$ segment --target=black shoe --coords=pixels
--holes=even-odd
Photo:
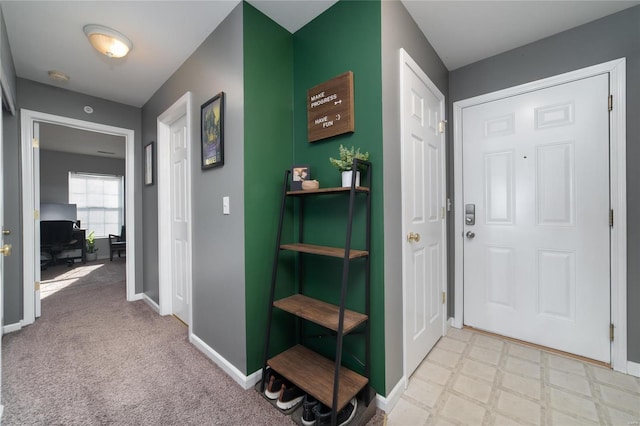
[[[273,400],[278,398],[282,386],[285,381],[285,379],[273,370],[274,369],[269,368],[265,377],[266,386],[265,389],[265,396],[269,399]]]
[[[355,417],[357,405],[357,399],[353,398],[341,411],[337,413],[337,426],[343,426],[350,422]],[[325,425],[331,425],[331,414],[332,410],[328,407],[322,404],[318,404],[313,410],[315,415],[316,422],[316,426]]]
[[[312,426],[316,424],[316,419],[314,411],[314,407],[319,406],[319,401],[312,396],[307,394],[304,398],[303,403],[303,410],[301,418],[303,425],[308,426]]]
[[[276,406],[282,410],[288,410],[296,406],[301,403],[305,395],[304,391],[292,384],[283,384],[280,392]]]

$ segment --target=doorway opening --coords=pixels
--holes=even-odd
[[[127,226],[127,233],[131,236],[135,235],[135,143],[133,130],[23,109],[21,113],[22,178],[23,250],[23,298],[24,302],[22,326],[32,324],[39,313],[39,286],[40,256],[39,221],[40,183],[38,130],[41,123],[70,127],[74,129],[107,134],[124,138],[126,155],[125,162],[125,222]],[[135,293],[135,261],[136,249],[135,238],[129,238],[127,244],[126,267],[126,300],[131,301],[142,298]]]

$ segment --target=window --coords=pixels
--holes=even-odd
[[[77,204],[77,217],[81,222],[81,227],[87,230],[87,234],[93,231],[96,237],[107,237],[109,233],[119,235],[123,223],[124,211],[124,176],[91,174],[74,172],[69,172],[69,203]]]

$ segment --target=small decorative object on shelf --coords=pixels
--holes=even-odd
[[[319,181],[315,180],[304,180],[306,181],[302,181],[302,189],[305,190],[311,190],[318,189],[319,187]]]
[[[295,191],[296,190],[303,190],[302,186],[303,182],[311,178],[310,169],[309,165],[293,165],[292,167],[291,190]]]
[[[351,147],[351,149],[346,148],[341,144],[339,148],[339,157],[338,159],[331,157],[329,159],[330,163],[338,169],[342,174],[342,186],[347,187],[351,186],[353,161],[355,159],[367,161],[369,158],[369,152],[361,153],[359,148]],[[357,168],[359,169],[356,174],[356,187],[360,186],[360,170],[364,169],[363,164]]]

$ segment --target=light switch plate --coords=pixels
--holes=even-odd
[[[230,213],[230,201],[229,196],[225,196],[224,198],[223,196],[223,214],[225,215],[229,215]]]

